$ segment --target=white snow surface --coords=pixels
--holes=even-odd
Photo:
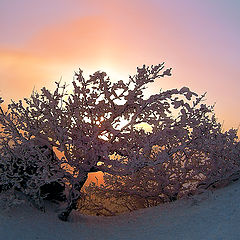
[[[32,240],[36,239],[45,240],[73,240],[77,239],[86,240],[103,239],[107,240],[124,239],[153,240],[157,239],[170,240],[178,239],[185,240],[189,239],[220,240],[224,239],[231,240],[240,239],[240,230],[239,226],[240,214],[240,180],[226,187],[213,192],[209,191],[189,199],[181,200],[171,203],[164,204],[153,208],[144,209],[114,217],[101,217],[83,216],[76,211],[72,213],[68,223],[58,220],[56,212],[53,205],[48,204],[45,214],[32,207],[24,205],[6,210],[1,209],[0,216],[0,240]]]

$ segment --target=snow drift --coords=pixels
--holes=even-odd
[[[162,239],[166,240],[171,239],[190,239],[219,239],[240,239],[239,223],[240,213],[240,180],[226,187],[213,192],[209,191],[194,197],[160,205],[152,208],[144,209],[114,217],[102,217],[84,216],[75,211],[70,216],[69,222],[63,222],[58,219],[54,210],[53,204],[47,204],[45,214],[28,205],[24,205],[6,210],[1,209],[0,218],[0,239],[11,240],[22,240],[43,239],[52,240],[79,239],[83,240],[104,239],[114,240],[121,239]]]

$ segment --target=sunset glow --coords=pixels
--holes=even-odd
[[[155,64],[165,61],[167,67],[173,67],[173,76],[156,82],[148,90],[146,94],[152,94],[158,92],[160,88],[179,88],[183,86],[189,86],[192,90],[201,94],[207,92],[207,103],[212,104],[216,103],[216,112],[220,122],[224,122],[224,128],[237,127],[240,122],[239,102],[240,96],[240,75],[238,63],[240,62],[240,48],[239,41],[240,35],[239,24],[240,20],[239,1],[203,1],[199,2],[187,0],[181,1],[162,1],[150,0],[116,1],[102,0],[96,1],[78,0],[58,0],[46,1],[14,0],[10,1],[2,0],[0,4],[0,94],[8,103],[10,99],[18,99],[29,96],[34,88],[39,90],[43,86],[53,88],[55,81],[71,82],[74,73],[79,67],[84,70],[86,76],[98,70],[106,71],[113,80],[127,78],[129,74],[134,74],[136,67],[145,64]]]

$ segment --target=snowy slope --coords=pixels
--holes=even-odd
[[[79,239],[83,240],[87,239],[91,240],[95,239],[99,240],[104,239],[139,239],[160,239],[169,240],[179,239],[184,240],[205,239],[209,240],[220,239],[234,240],[240,239],[240,230],[239,226],[240,214],[240,181],[229,186],[212,192],[208,192],[187,200],[182,200],[148,209],[144,209],[134,212],[115,217],[97,217],[83,216],[75,212],[71,214],[70,222],[62,222],[58,220],[55,212],[48,205],[46,213],[42,213],[33,208],[24,206],[6,211],[1,210],[0,217],[0,239],[11,240],[27,240],[38,239],[59,240],[66,239],[70,240]]]

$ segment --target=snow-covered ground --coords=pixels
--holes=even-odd
[[[43,213],[31,207],[23,206],[6,211],[1,210],[0,219],[0,240],[31,240],[35,239],[60,240],[64,239],[71,240],[79,239],[83,240],[120,239],[122,240],[127,239],[149,240],[153,239],[174,240],[174,239],[187,240],[203,239],[210,240],[220,240],[224,239],[231,240],[240,239],[240,230],[239,226],[240,214],[240,181],[214,192],[208,192],[187,200],[182,200],[148,209],[144,209],[114,217],[92,217],[79,215],[76,211],[71,214],[70,222],[62,222],[57,219],[57,215],[50,206],[47,206],[47,212]]]

